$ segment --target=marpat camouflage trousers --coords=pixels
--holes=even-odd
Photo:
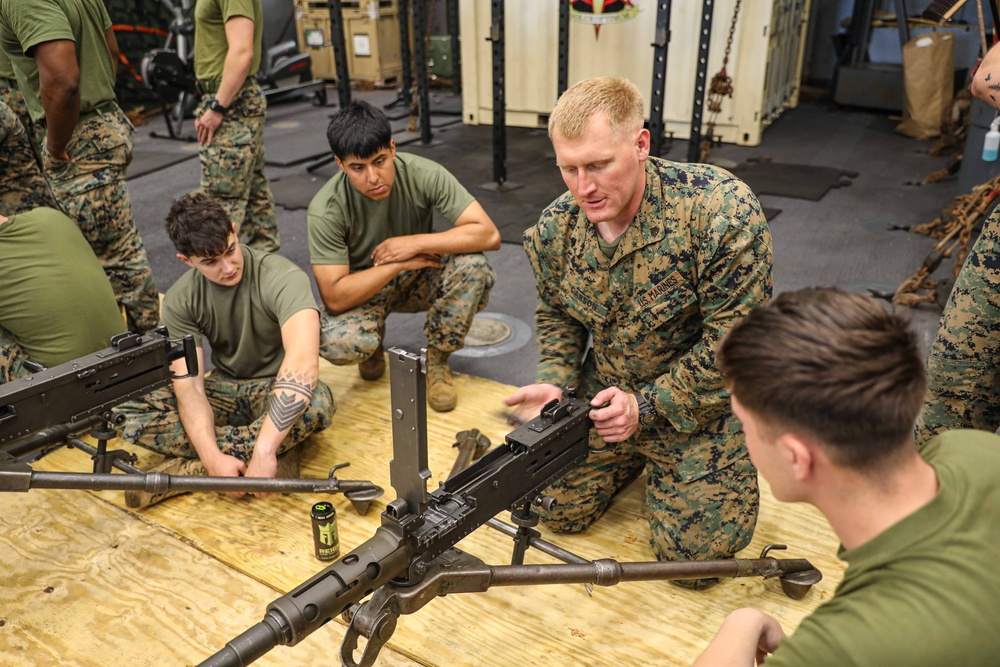
[[[99,260],[125,313],[130,331],[144,333],[154,328],[159,320],[159,303],[146,251],[135,224],[126,179],[126,169],[132,158],[132,126],[122,111],[115,104],[109,109],[78,122],[67,149],[69,160],[56,160],[46,149],[45,127],[36,128],[36,139],[42,155],[43,170],[63,211],[76,222]]]
[[[237,227],[246,243],[258,249],[273,252],[279,250],[280,242],[272,193],[267,179],[263,172],[265,158],[263,138],[266,106],[265,96],[256,83],[242,88],[226,113],[209,146],[200,147],[201,173],[201,188],[221,204]],[[205,97],[196,112],[198,117],[207,110],[211,97]]]
[[[486,307],[496,276],[483,253],[442,255],[442,268],[402,272],[365,303],[339,315],[332,315],[324,310],[321,323],[320,356],[337,365],[348,365],[360,363],[372,355],[382,340],[386,318],[390,312],[427,312],[424,333],[430,347],[443,352],[451,352],[461,349],[476,314]]]
[[[26,129],[31,126],[30,117],[23,95],[17,87],[16,82],[5,78],[0,77],[0,101],[8,106],[17,116]]]
[[[22,377],[27,374],[22,370],[22,363],[29,359],[27,353],[17,342],[13,335],[6,329],[0,326],[0,385]]]
[[[265,417],[274,382],[274,377],[246,379],[237,379],[216,370],[204,378],[205,391],[215,416],[215,433],[218,445],[222,452],[248,462]],[[198,458],[181,422],[173,387],[167,386],[152,392],[141,399],[123,404],[114,410],[127,418],[121,432],[124,440],[168,456],[188,458]],[[300,443],[314,433],[324,430],[331,424],[336,408],[336,403],[328,386],[320,380],[312,394],[309,406],[299,419],[294,423],[278,449],[279,454]]]
[[[607,444],[592,430],[591,446],[604,448],[590,453],[587,459],[542,493],[557,500],[554,510],[539,512],[546,526],[557,532],[579,532],[585,530],[606,512],[613,497],[645,470],[647,474],[646,495],[651,546],[658,560],[730,558],[749,543],[754,531],[759,504],[759,495],[756,472],[747,455],[728,466],[690,482],[683,481],[676,471],[642,455],[629,441]]]
[[[0,215],[9,216],[41,207],[58,208],[51,190],[37,162],[31,142],[26,130],[13,109],[0,100]]]
[[[917,445],[922,445],[938,433],[956,428],[968,428],[995,432],[1000,426],[1000,207],[987,218],[980,236],[961,270],[944,311],[938,331],[927,361],[928,395],[915,429]]]

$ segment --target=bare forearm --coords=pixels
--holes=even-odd
[[[71,139],[79,118],[80,106],[79,86],[65,80],[41,86],[40,92],[42,104],[44,109],[47,129],[47,145],[49,152],[56,156],[63,155]]]
[[[734,611],[728,615],[719,631],[702,654],[693,662],[693,667],[753,667],[765,656],[774,652],[783,636],[783,632],[776,620],[760,611],[752,608],[743,608]]]
[[[221,453],[215,434],[215,419],[214,412],[205,395],[194,389],[179,389],[175,388],[180,418],[185,431],[200,460],[206,464]]]
[[[283,439],[309,406],[313,391],[318,383],[318,369],[317,358],[309,359],[286,359],[279,371],[274,384],[266,416],[254,448],[254,455],[269,456],[274,455]]]
[[[419,234],[406,237],[414,246],[417,250],[414,254],[463,254],[490,251],[499,248],[500,242],[499,234],[493,226],[488,227],[477,224],[466,224],[441,232],[426,234]]]
[[[399,274],[401,270],[401,263],[391,263],[354,272],[340,279],[332,286],[326,287],[319,285],[320,292],[325,306],[333,314],[339,314],[357,306],[367,301]]]
[[[219,103],[226,107],[230,106],[244,82],[248,77],[253,55],[252,49],[248,50],[242,49],[230,49],[225,60],[222,78],[219,88],[215,96]]]
[[[1000,48],[995,46],[986,54],[977,71],[971,86],[972,93],[978,98],[996,108],[1000,108]]]

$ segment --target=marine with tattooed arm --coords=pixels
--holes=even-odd
[[[235,226],[219,203],[204,193],[186,195],[174,203],[167,219],[167,230],[182,262],[191,267],[166,293],[161,313],[171,336],[192,334],[199,345],[203,336],[209,340],[215,370],[205,375],[199,348],[199,372],[117,409],[127,417],[122,438],[168,456],[154,469],[171,474],[264,477],[297,477],[300,442],[330,425],[336,404],[328,387],[318,379],[319,312],[306,274],[286,258],[239,244]],[[126,493],[126,504],[132,508],[148,506],[173,494]],[[183,359],[172,370],[177,376],[188,373]]]

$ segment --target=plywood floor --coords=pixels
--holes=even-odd
[[[337,368],[321,362],[321,376],[334,392],[339,407],[331,429],[313,439],[303,457],[303,476],[325,477],[331,465],[349,461],[352,466],[337,472],[340,479],[371,479],[388,491],[361,517],[342,496],[301,495],[239,500],[216,494],[183,495],[142,511],[124,509],[122,493],[44,490],[0,495],[0,661],[5,665],[195,665],[262,618],[266,604],[324,567],[313,555],[309,508],[319,499],[331,499],[337,508],[343,552],[363,543],[380,523],[379,514],[393,497],[387,468],[391,456],[389,378],[373,383],[361,382],[354,368]],[[686,591],[660,581],[595,589],[591,598],[581,585],[494,589],[484,594],[453,595],[433,601],[417,614],[401,617],[396,632],[377,664],[453,666],[690,664],[731,609],[752,604],[778,617],[789,631],[820,602],[831,596],[844,568],[834,555],[838,541],[811,507],[777,505],[762,479],[762,509],[754,541],[742,556],[755,557],[767,542],[788,543],[788,557],[808,557],[826,577],[803,601],[788,600],[776,581],[730,580],[704,593]],[[501,402],[514,388],[479,378],[458,375],[459,407],[445,416],[429,411],[428,432],[432,490],[451,468],[456,452],[451,446],[458,431],[477,427],[497,444],[507,432]],[[585,557],[651,560],[641,481],[621,494],[607,514],[587,534],[546,537]],[[280,647],[258,662],[263,665],[334,665],[345,627],[333,622],[294,647]],[[509,563],[511,539],[484,527],[458,545],[491,564]],[[78,451],[61,450],[37,463],[36,470],[89,471],[89,461]],[[527,562],[557,562],[530,550]],[[140,450],[143,465],[158,457]]]

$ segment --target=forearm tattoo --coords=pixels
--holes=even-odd
[[[306,381],[304,373],[301,377],[289,371],[282,371],[277,377],[273,386],[271,399],[267,414],[276,428],[280,431],[284,431],[291,427],[295,422],[305,411],[310,402],[315,383]]]

